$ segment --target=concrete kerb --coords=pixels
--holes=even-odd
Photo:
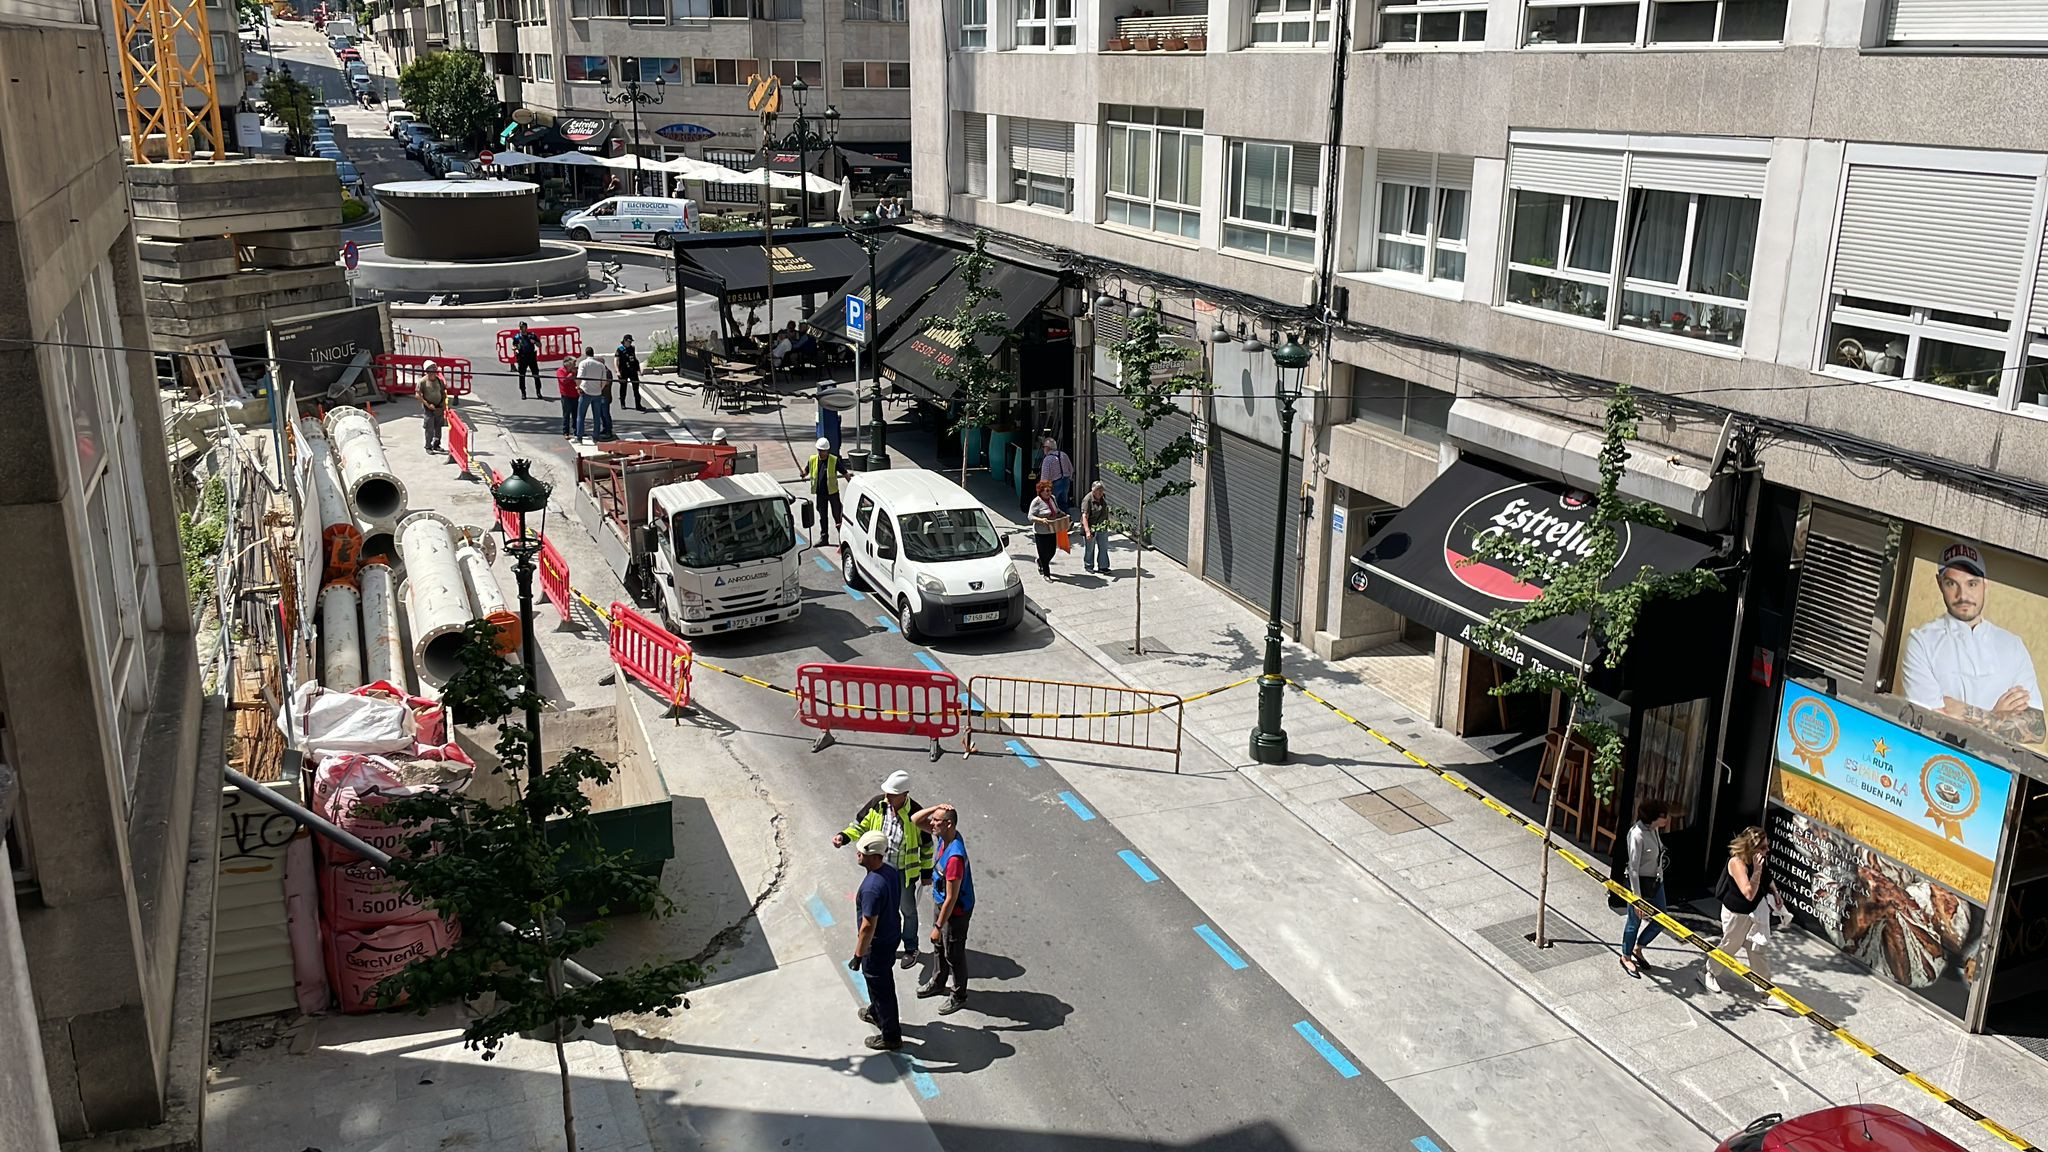
[[[469,305],[439,305],[392,303],[389,308],[392,316],[410,318],[473,318],[550,316],[612,311],[672,302],[677,299],[678,285],[671,283],[664,287],[645,292],[610,295],[601,297],[498,301]],[[586,242],[582,246],[592,252],[612,252],[642,256],[650,251],[642,246]]]

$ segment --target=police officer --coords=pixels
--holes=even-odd
[[[526,387],[527,376],[530,372],[533,382],[533,398],[543,398],[538,358],[539,341],[536,335],[530,331],[527,322],[521,321],[511,341],[514,358],[515,370],[522,400],[527,398]]]
[[[622,405],[630,402],[635,411],[648,411],[643,402],[640,379],[640,360],[631,334],[625,334],[616,349],[614,356],[614,368],[620,384],[620,401]]]
[[[829,546],[831,529],[826,526],[826,512],[829,507],[832,526],[843,526],[843,513],[839,496],[838,460],[830,440],[822,436],[816,441],[814,456],[805,464],[803,474],[812,484],[813,501],[817,516],[820,546]]]

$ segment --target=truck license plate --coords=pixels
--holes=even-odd
[[[766,622],[768,618],[764,613],[735,619],[730,626],[731,630],[742,630],[758,626]]]
[[[964,613],[961,619],[963,624],[972,624],[999,621],[1002,617],[1002,612],[999,610],[991,611]]]

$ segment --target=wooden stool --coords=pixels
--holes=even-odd
[[[1543,790],[1555,787],[1560,762],[1559,749],[1561,735],[1558,730],[1552,729],[1546,734],[1544,751],[1539,766],[1539,770],[1529,798],[1533,801],[1537,800]]]
[[[1579,740],[1566,740],[1564,749],[1560,776],[1562,791],[1558,794],[1559,818],[1558,823],[1561,829],[1568,825],[1567,835],[1575,839],[1580,837],[1592,817],[1593,799],[1590,750]]]

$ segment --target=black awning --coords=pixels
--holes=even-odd
[[[841,145],[839,152],[845,170],[853,174],[871,174],[910,168],[909,160],[860,151]],[[907,157],[909,152],[905,149],[903,155]]]
[[[765,166],[772,172],[781,173],[794,173],[799,171],[800,159],[808,165],[808,170],[814,172],[819,170],[826,155],[826,151],[821,148],[805,152],[801,157],[797,150],[771,150],[765,154],[766,162]]]
[[[838,229],[831,236],[805,236],[777,233],[771,246],[764,248],[762,233],[712,234],[679,240],[676,247],[678,285],[720,296],[729,304],[753,304],[766,300],[772,261],[775,297],[832,291],[857,271],[865,274],[865,254]]]
[[[937,368],[950,363],[960,340],[946,327],[928,328],[927,319],[948,317],[956,311],[967,289],[957,275],[949,278],[901,323],[880,352],[881,365],[895,378],[910,384],[934,400],[945,401],[952,395],[955,386],[937,375]],[[994,293],[983,306],[1002,313],[1011,331],[1016,331],[1061,285],[1055,276],[999,260],[983,284]],[[995,337],[983,337],[983,352],[993,351],[998,342]]]
[[[1448,637],[1478,647],[1474,631],[1497,611],[1536,599],[1541,590],[1518,580],[1514,573],[1492,562],[1466,563],[1484,533],[1507,532],[1569,552],[1583,540],[1590,509],[1587,495],[1552,481],[1534,478],[1468,455],[1457,461],[1377,534],[1351,562],[1350,588]],[[1654,687],[1664,701],[1693,698],[1692,680],[1719,685],[1726,658],[1727,600],[1721,595],[1674,604],[1653,604],[1640,621],[1632,647],[1631,666],[1654,665],[1646,675],[1625,667],[1621,679],[1633,687]],[[1633,524],[1610,584],[1622,584],[1645,567],[1668,573],[1696,568],[1719,550],[1713,540]],[[1577,669],[1587,626],[1583,617],[1561,617],[1541,622],[1522,635],[1517,650],[1495,653],[1514,665],[1529,661],[1564,670]],[[1683,674],[1686,668],[1708,670],[1702,677]],[[1719,627],[1719,648],[1710,637]]]
[[[871,299],[869,322],[873,329],[873,343],[878,347],[885,345],[893,327],[912,311],[932,289],[953,272],[960,250],[899,233],[889,237],[876,256],[875,270],[879,288],[879,299],[873,299],[868,291],[865,263],[809,320],[810,327],[820,336],[845,340],[845,302],[849,294]]]

